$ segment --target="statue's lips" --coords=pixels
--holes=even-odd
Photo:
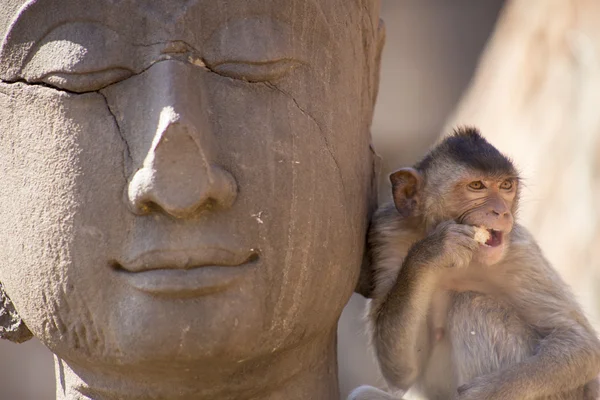
[[[257,257],[257,252],[253,250],[233,250],[213,246],[209,247],[197,248],[191,250],[169,250],[157,249],[143,252],[129,257],[125,257],[118,261],[122,269],[131,272],[142,272],[160,269],[173,270],[188,270],[204,266],[238,266],[246,263]]]
[[[215,247],[201,249],[187,250],[151,250],[113,263],[114,270],[131,286],[139,290],[150,294],[183,297],[199,296],[214,293],[225,289],[247,272],[248,268],[256,264],[259,258],[258,254],[255,250],[236,251]]]

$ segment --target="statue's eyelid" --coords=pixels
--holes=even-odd
[[[302,43],[298,41],[303,37],[288,22],[271,16],[263,15],[254,17],[233,19],[214,31],[204,44],[201,55],[208,69],[214,72],[231,78],[257,82],[278,79],[297,67],[307,63],[302,63]]]
[[[127,68],[109,68],[99,71],[93,71],[75,74],[71,73],[63,73],[57,72],[48,74],[37,80],[53,87],[77,93],[82,93],[100,90],[106,87],[129,78],[135,74],[135,73]]]
[[[211,71],[220,75],[236,79],[245,80],[251,82],[257,82],[275,80],[282,77],[296,68],[302,65],[300,61],[292,59],[285,58],[259,62],[235,60],[230,60],[221,62],[207,66]]]

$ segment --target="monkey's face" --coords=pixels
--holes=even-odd
[[[422,218],[425,231],[430,231],[443,221],[454,220],[458,223],[486,228],[489,234],[489,239],[481,245],[474,257],[474,261],[489,265],[497,263],[503,258],[514,222],[514,214],[518,205],[518,174],[512,162],[487,141],[476,131],[468,129],[463,131],[459,131],[443,140],[434,148],[413,168],[403,168],[390,175],[394,203],[399,213],[404,216],[417,216]]]
[[[3,187],[0,191],[0,280],[31,331],[60,357],[78,364],[127,370],[160,362],[165,372],[182,373],[218,365],[232,365],[242,370],[259,357],[267,356],[308,341],[320,334],[335,335],[335,323],[354,288],[362,255],[372,169],[369,128],[376,81],[377,44],[367,39],[377,27],[374,1],[371,17],[358,1],[330,0],[317,3],[261,0],[191,1],[180,7],[171,2],[40,0],[23,9],[3,39],[0,57],[0,177]],[[4,0],[15,11],[23,0]]]
[[[516,205],[518,186],[518,178],[511,176],[488,176],[480,174],[469,173],[465,178],[459,180],[448,196],[448,206],[454,219],[458,222],[464,224],[483,227],[489,232],[489,238],[486,243],[480,245],[479,251],[475,255],[474,260],[486,265],[493,265],[502,259],[506,249],[508,237],[513,228],[514,220],[513,211]]]

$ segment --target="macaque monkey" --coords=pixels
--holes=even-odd
[[[544,257],[534,239],[526,229],[514,222],[519,200],[519,176],[511,161],[484,139],[475,128],[461,128],[433,148],[427,156],[412,168],[404,168],[390,175],[394,203],[382,207],[375,213],[369,235],[371,258],[375,280],[369,312],[372,340],[382,373],[392,393],[365,386],[357,388],[348,398],[354,400],[399,399],[408,389],[415,387],[429,400],[454,400],[597,399],[599,392],[597,377],[600,372],[600,342],[569,289]]]

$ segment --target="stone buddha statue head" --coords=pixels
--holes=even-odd
[[[0,14],[0,276],[1,288],[0,331],[4,337],[21,342],[31,332],[55,354],[58,399],[334,399],[337,395],[335,349],[336,321],[358,281],[373,182],[373,161],[369,133],[378,81],[379,58],[384,36],[376,0],[180,0],[4,0]]]

